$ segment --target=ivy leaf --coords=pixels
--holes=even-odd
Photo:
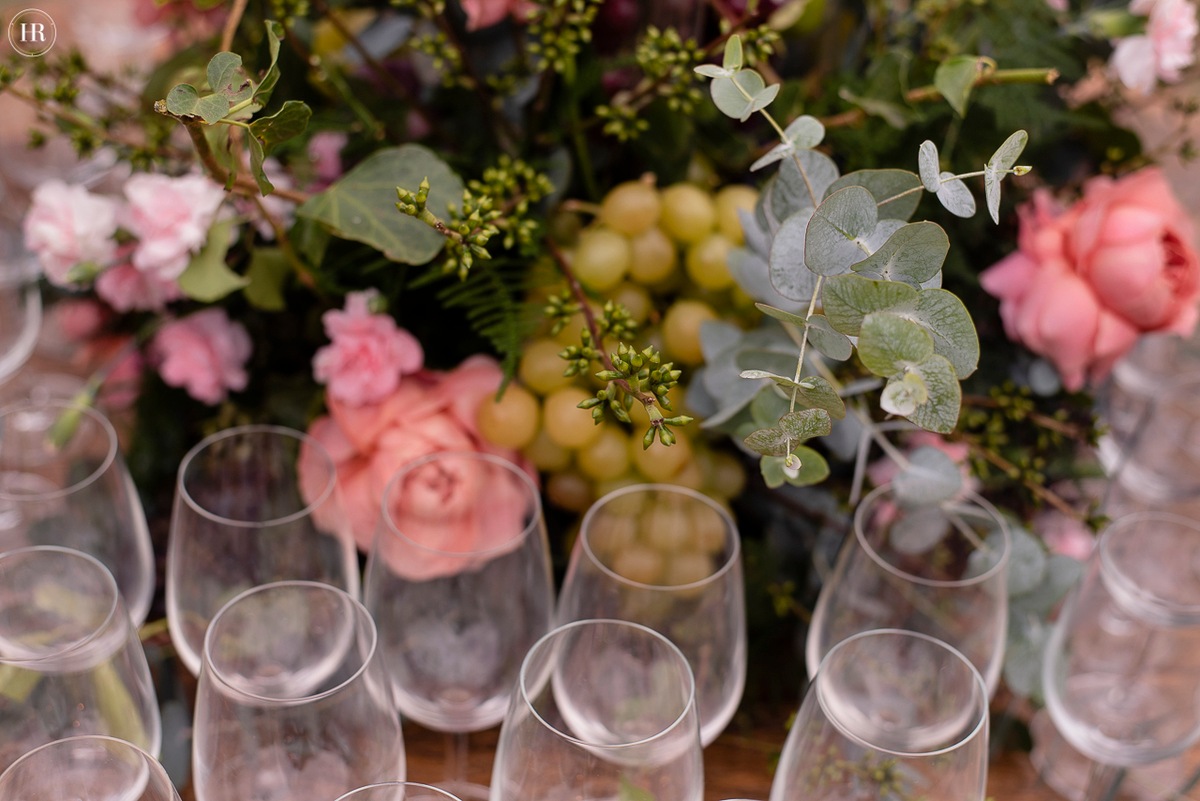
[[[715,104],[720,111],[728,116],[745,122],[755,110],[754,103],[757,96],[766,89],[765,81],[759,73],[751,69],[742,69],[730,75],[714,78],[710,83],[710,93]]]
[[[210,59],[206,69],[206,75],[210,89],[214,93],[220,95],[230,102],[235,103],[249,98],[253,91],[253,86],[242,67],[242,56],[229,52],[219,52]]]
[[[324,191],[312,197],[297,209],[296,215],[319,221],[339,237],[368,244],[394,261],[422,265],[441,252],[445,239],[426,224],[395,210],[396,186],[415,187],[427,176],[431,187],[426,207],[435,214],[444,215],[451,205],[461,200],[463,185],[461,179],[429,149],[417,144],[406,144],[398,147],[378,150]]]
[[[918,324],[896,314],[884,311],[871,313],[864,318],[858,340],[858,353],[865,367],[874,374],[883,377],[891,377],[904,373],[907,368],[924,362],[934,355],[934,342],[928,331]]]
[[[980,354],[980,346],[978,336],[970,314],[960,299],[954,294],[942,289],[926,289],[919,292],[915,311],[908,315],[927,329],[933,338],[935,352],[947,358],[952,365],[958,378],[963,379],[973,373],[977,367]]]
[[[999,224],[999,208],[1001,192],[1001,183],[1023,151],[1028,141],[1028,134],[1023,130],[1018,130],[1009,136],[988,161],[984,169],[984,181],[986,202],[989,213],[995,223]]]
[[[898,219],[906,221],[911,218],[921,200],[921,193],[912,190],[922,186],[922,181],[918,176],[910,171],[897,169],[872,169],[856,171],[843,176],[829,186],[828,192],[831,193],[847,186],[855,185],[865,187],[876,200],[878,216],[882,219]]]
[[[935,353],[924,362],[911,368],[911,372],[921,378],[927,390],[928,396],[927,400],[918,406],[915,412],[905,416],[911,421],[924,429],[938,433],[947,434],[952,432],[956,426],[961,406],[961,387],[955,375],[953,367],[945,357]]]
[[[925,140],[919,147],[918,162],[920,179],[926,190],[936,194],[940,188],[940,168],[938,152],[935,144],[929,140]]]
[[[259,83],[255,87],[252,95],[256,105],[255,110],[260,109],[268,103],[274,88],[280,78],[280,71],[277,63],[281,42],[284,37],[284,28],[278,21],[268,20],[265,23],[269,54],[269,62],[268,67]]]
[[[805,262],[812,271],[820,275],[831,276],[848,272],[852,264],[869,256],[866,241],[875,230],[878,220],[877,208],[874,198],[868,190],[859,186],[849,186],[831,194],[817,207],[807,228],[805,246]]]
[[[854,271],[867,276],[892,281],[899,281],[918,288],[940,271],[950,248],[949,240],[944,230],[937,224],[927,221],[906,224],[890,236],[885,243],[866,259],[851,267]]]
[[[179,287],[189,298],[206,303],[214,302],[249,284],[249,279],[230,270],[225,260],[230,244],[230,235],[233,225],[233,220],[223,220],[214,224],[209,230],[204,246],[190,261],[187,267],[178,280]]]
[[[250,153],[250,169],[262,196],[266,196],[274,192],[274,187],[265,172],[264,164],[266,156],[262,143],[256,136],[251,136],[246,139]]]
[[[778,230],[772,243],[768,260],[769,279],[772,286],[783,298],[799,302],[809,302],[816,287],[816,276],[805,262],[805,248],[806,234],[814,209],[809,207],[787,217]]]
[[[282,311],[286,309],[286,304],[283,294],[283,287],[291,269],[281,249],[276,247],[256,247],[252,253],[246,275],[248,283],[243,292],[248,302],[256,308],[268,311]]]
[[[888,310],[915,308],[918,291],[904,283],[874,280],[854,273],[848,273],[826,279],[822,293],[824,311],[833,329],[849,336],[858,336],[864,318],[871,313]]]
[[[313,112],[304,102],[296,100],[287,100],[276,113],[270,116],[256,119],[249,125],[251,133],[262,143],[265,153],[269,153],[274,146],[301,134],[305,131]]]
[[[217,95],[208,95],[201,97],[195,87],[189,84],[180,84],[173,87],[168,94],[165,103],[166,109],[170,114],[181,117],[200,117],[207,124],[212,125],[224,118],[229,111],[229,103],[224,97]]]
[[[954,498],[963,488],[963,476],[959,466],[942,450],[929,446],[922,446],[911,453],[908,458],[908,464],[904,466],[892,481],[893,490],[898,501],[903,504],[912,505],[936,504]]]
[[[974,215],[976,208],[974,197],[963,181],[950,172],[941,172],[940,183],[937,195],[939,202],[949,211],[959,217],[968,218]]]
[[[948,58],[937,67],[934,74],[934,85],[960,117],[965,116],[967,104],[976,80],[982,70],[985,60],[976,55],[959,55]]]
[[[828,463],[820,453],[804,445],[800,445],[793,449],[793,456],[801,463],[798,471],[789,471],[785,466],[783,457],[775,456],[765,456],[760,461],[760,469],[767,486],[774,489],[786,484],[802,487],[822,483],[830,474]]]

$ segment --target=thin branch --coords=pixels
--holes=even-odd
[[[1077,520],[1085,520],[1087,516],[1076,510],[1060,496],[1047,488],[1027,478],[1021,478],[1021,484],[1037,497],[1045,501],[1059,511]],[[971,439],[964,439],[971,451],[1001,470],[1008,476],[1015,478],[1020,475],[1019,468],[999,454]]]
[[[232,8],[225,22],[220,43],[220,51],[230,51],[232,47],[234,36],[248,5],[248,0],[235,0]]]

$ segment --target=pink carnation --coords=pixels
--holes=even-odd
[[[313,190],[324,188],[341,177],[343,170],[341,152],[348,140],[348,134],[338,131],[322,131],[313,135],[307,146],[307,153],[312,165],[314,175]]]
[[[126,225],[139,241],[131,262],[140,271],[154,273],[162,281],[176,280],[184,272],[191,258],[204,244],[225,194],[222,188],[204,176],[194,174],[177,177],[143,173],[132,176],[125,184],[124,191],[128,204]]]
[[[1194,63],[1196,39],[1200,24],[1197,20],[1197,6],[1190,0],[1133,0],[1129,6],[1130,12],[1147,16],[1146,33],[1117,39],[1109,64],[1124,86],[1144,94],[1151,92],[1158,80],[1168,83],[1180,81],[1183,70]]]
[[[24,220],[23,228],[26,247],[37,256],[48,280],[59,286],[72,286],[67,274],[77,265],[89,262],[99,268],[108,265],[117,250],[113,237],[117,229],[117,203],[108,198],[91,194],[86,188],[52,179],[40,185],[33,191],[31,206]]]
[[[1061,209],[1046,191],[1036,191],[1031,202],[1018,209],[1019,222],[1018,249],[979,276],[983,288],[1000,300],[1000,313],[1007,336],[1054,363],[1067,390],[1080,390],[1086,381],[1100,381],[1144,332],[1170,332],[1190,336],[1200,314],[1200,256],[1196,253],[1193,226],[1158,168],[1147,168],[1115,180],[1103,176],[1087,182],[1082,198],[1068,209]]]
[[[423,351],[417,339],[409,332],[398,327],[390,315],[370,312],[370,301],[378,295],[378,291],[348,293],[344,311],[332,310],[325,313],[322,318],[326,333],[333,342],[315,352],[313,360],[314,377],[318,382],[326,385],[330,397],[353,407],[378,402],[395,392],[402,376],[420,370],[423,364]]]
[[[489,27],[498,23],[508,16],[521,20],[537,7],[525,0],[462,0],[462,6],[467,18],[467,30],[474,30]]]
[[[120,313],[138,310],[162,311],[169,302],[185,297],[176,280],[162,278],[156,273],[140,271],[130,263],[126,262],[106,270],[97,277],[95,287],[97,295]]]
[[[244,326],[230,320],[223,309],[211,308],[165,324],[151,342],[151,354],[165,383],[186,389],[193,398],[211,405],[224,401],[228,390],[243,390],[249,381],[245,366],[252,350],[251,340]]]

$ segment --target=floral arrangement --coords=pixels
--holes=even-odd
[[[436,450],[477,450],[506,455],[540,477],[561,554],[580,512],[606,491],[637,480],[682,482],[722,499],[745,519],[751,575],[767,639],[811,602],[812,575],[772,552],[776,528],[809,544],[839,526],[867,482],[900,481],[913,496],[936,500],[974,488],[1011,514],[1024,559],[1005,677],[1017,695],[1036,696],[1033,666],[1045,618],[1077,573],[1080,539],[1040,525],[1049,510],[1086,534],[1096,512],[1055,489],[1093,469],[1082,456],[1098,435],[1091,395],[1142,333],[1192,333],[1200,300],[1200,268],[1193,218],[1122,113],[1194,75],[1198,12],[1192,0],[943,2],[841,4],[835,0],[401,0],[374,2],[139,0],[137,22],[169,44],[170,54],[143,72],[103,72],[74,50],[0,68],[0,100],[33,106],[43,124],[29,133],[34,149],[65,136],[86,165],[111,156],[85,183],[63,170],[32,188],[21,226],[63,334],[92,347],[86,393],[99,404],[131,408],[130,461],[153,515],[181,454],[205,433],[244,420],[270,420],[310,431],[336,458],[347,533],[366,548],[387,478],[404,462]],[[1188,157],[1197,100],[1175,102],[1181,124],[1171,151]]]

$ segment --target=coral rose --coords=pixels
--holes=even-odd
[[[1197,323],[1200,294],[1200,264],[1191,223],[1158,168],[1146,168],[1117,180],[1099,176],[1086,183],[1082,198],[1068,209],[1061,209],[1043,189],[1018,210],[1019,222],[1018,250],[980,274],[982,287],[1000,300],[1000,312],[1007,336],[1054,363],[1067,390],[1075,391],[1104,378],[1117,360],[1129,350],[1142,332],[1171,332],[1189,336]]]
[[[224,309],[210,308],[165,324],[156,334],[151,344],[150,353],[164,382],[171,386],[182,387],[195,399],[211,405],[224,401],[228,391],[244,389],[248,381],[245,365],[252,351],[251,339],[244,326],[229,319]]]
[[[332,396],[327,398],[329,414],[315,420],[307,432],[324,446],[337,464],[339,520],[319,522],[354,540],[362,551],[370,550],[381,521],[382,499],[389,482],[400,468],[430,454],[446,451],[491,453],[514,462],[520,458],[517,452],[489,445],[477,432],[474,409],[497,390],[502,377],[498,364],[490,357],[474,356],[449,373],[423,371],[406,377],[390,395],[375,404],[352,405]],[[474,483],[461,475],[458,480],[431,483],[427,497],[435,499],[432,505],[410,507],[414,520],[424,516],[451,522],[443,541],[446,549],[474,547],[489,536],[484,527],[505,516],[503,504],[483,515],[465,513],[464,494]],[[302,453],[299,465],[302,478],[310,468]]]

